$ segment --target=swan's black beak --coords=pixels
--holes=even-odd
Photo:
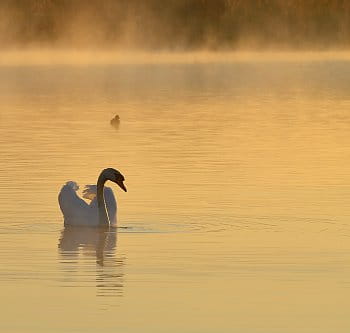
[[[116,184],[119,185],[120,188],[126,192],[127,192],[127,190],[123,182],[124,181],[118,181],[120,180],[116,181]]]

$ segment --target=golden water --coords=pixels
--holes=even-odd
[[[230,62],[111,65],[96,64],[92,66],[42,65],[0,67],[0,288],[1,332],[307,332],[348,332],[350,328],[349,310],[350,306],[350,61],[253,61]],[[92,230],[65,230],[56,198],[60,188],[67,180],[75,180],[81,185],[94,183],[101,169],[109,166],[117,168],[125,175],[128,192],[124,193],[112,185],[118,200],[119,231],[106,234]],[[121,122],[119,129],[111,127],[109,121],[116,114],[120,114]]]

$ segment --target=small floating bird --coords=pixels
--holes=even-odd
[[[113,126],[118,127],[120,124],[120,119],[119,115],[116,115],[112,120],[111,118],[110,124]]]
[[[90,204],[86,203],[83,199],[78,196],[77,191],[79,187],[76,182],[72,181],[67,182],[61,189],[58,198],[59,204],[64,217],[64,225],[67,226],[109,227],[115,227],[117,223],[117,203],[111,188],[103,186],[109,180],[117,184],[120,188],[126,192],[127,190],[123,182],[124,182],[125,178],[119,171],[112,168],[107,168],[102,171],[99,176],[97,181],[97,185],[86,185],[83,194],[83,198],[91,200]]]

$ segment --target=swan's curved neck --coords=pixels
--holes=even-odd
[[[99,225],[103,227],[108,227],[110,224],[108,213],[105,202],[104,193],[104,185],[107,179],[104,177],[103,172],[102,172],[99,177],[97,183],[97,200],[98,204],[99,220]]]

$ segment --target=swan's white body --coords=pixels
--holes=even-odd
[[[116,217],[117,213],[117,206],[113,191],[109,188],[104,186],[108,180],[117,184],[123,191],[128,192],[123,182],[124,182],[125,178],[119,171],[112,168],[108,168],[101,171],[97,181],[97,185],[86,185],[83,193],[83,197],[91,201],[90,205],[77,195],[77,191],[79,187],[75,182],[71,181],[67,182],[62,188],[59,194],[58,199],[61,210],[64,216],[64,222],[65,226],[77,226],[100,227],[107,228],[112,226],[116,226],[117,221]]]
[[[62,187],[58,197],[60,207],[64,217],[64,222],[65,226],[82,226],[95,227],[99,226],[99,213],[96,195],[96,185],[86,185],[83,193],[83,197],[91,201],[89,204],[77,195],[78,186],[75,182],[69,181]],[[117,203],[112,189],[108,187],[104,187],[104,198],[111,226],[116,226],[117,220],[116,218],[117,214]]]

